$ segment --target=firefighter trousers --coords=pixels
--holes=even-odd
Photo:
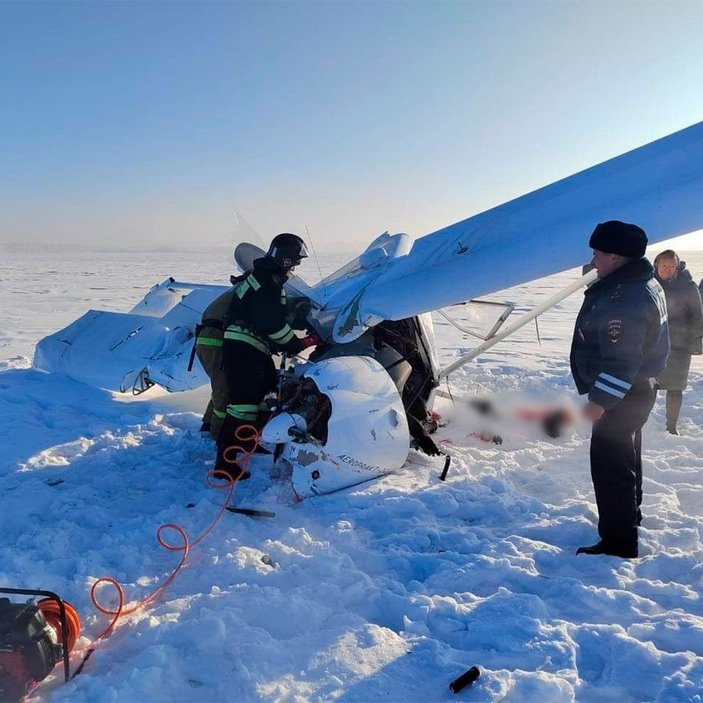
[[[203,417],[203,424],[210,424],[210,433],[214,440],[218,437],[225,419],[228,394],[226,376],[223,368],[222,355],[222,346],[196,344],[196,354],[204,370],[210,379],[211,391],[211,397]]]
[[[227,388],[226,418],[217,440],[218,447],[242,446],[245,451],[253,451],[255,446],[244,446],[236,436],[237,429],[243,425],[252,425],[259,431],[267,418],[263,402],[266,395],[276,389],[277,377],[275,366],[270,355],[245,342],[225,339],[223,347],[223,362]]]

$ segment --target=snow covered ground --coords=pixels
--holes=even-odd
[[[575,556],[575,547],[596,541],[596,514],[588,468],[588,427],[580,424],[567,436],[551,441],[530,423],[506,419],[488,427],[460,401],[439,403],[447,424],[438,434],[453,461],[446,483],[438,481],[443,462],[413,452],[398,474],[329,496],[295,503],[288,485],[270,476],[267,457],[255,457],[252,480],[236,488],[235,504],[275,511],[274,520],[226,513],[189,558],[170,588],[148,608],[122,620],[113,635],[101,644],[79,677],[65,685],[59,669],[36,690],[30,701],[91,702],[337,701],[341,703],[463,701],[526,703],[609,701],[620,703],[703,701],[703,362],[699,356],[693,362],[678,438],[664,433],[661,398],[645,430],[645,474],[641,558],[629,562],[610,557]],[[179,556],[156,545],[154,535],[161,523],[178,522],[194,540],[216,515],[223,494],[204,485],[213,445],[198,433],[204,391],[171,396],[153,389],[136,401],[31,369],[33,344],[93,307],[127,311],[151,286],[171,274],[183,280],[226,282],[231,268],[224,253],[21,253],[4,253],[0,263],[0,454],[0,586],[52,589],[76,606],[84,625],[73,663],[108,621],[92,607],[88,591],[97,578],[110,575],[123,583],[129,602],[145,597],[169,575]],[[497,404],[577,402],[568,370],[568,348],[580,293],[540,318],[541,347],[530,325],[451,378],[454,393],[490,395]],[[530,306],[574,278],[572,271],[492,296]],[[435,319],[440,359],[446,364],[473,344],[440,318]],[[447,684],[473,664],[482,668],[480,679],[455,697]],[[503,445],[488,444],[469,435],[485,429],[502,434]],[[703,276],[703,252],[686,256],[695,277]],[[346,257],[324,257],[322,268],[329,272]],[[315,265],[308,262],[307,276],[316,281]]]

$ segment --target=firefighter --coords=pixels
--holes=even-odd
[[[231,276],[230,280],[233,287],[215,299],[205,310],[196,331],[195,353],[210,380],[211,388],[211,396],[202,419],[201,432],[209,432],[213,439],[217,440],[226,416],[227,402],[227,382],[223,365],[222,352],[224,333],[224,323],[235,292],[235,287],[244,280],[246,276]],[[304,330],[307,326],[307,315],[311,310],[310,300],[302,296],[288,299],[288,317],[292,329]]]
[[[308,254],[302,238],[290,233],[282,233],[273,238],[266,255],[254,261],[253,269],[245,274],[234,287],[227,316],[222,349],[224,374],[227,388],[226,416],[217,439],[218,450],[215,470],[234,479],[245,479],[249,475],[235,463],[237,452],[229,447],[239,447],[249,452],[255,447],[245,446],[237,436],[237,430],[244,425],[251,425],[260,431],[268,416],[263,398],[277,387],[277,376],[272,354],[281,351],[294,355],[306,348],[319,344],[321,340],[314,332],[303,338],[297,337],[288,321],[288,306],[283,286],[289,274]]]
[[[197,329],[195,348],[195,352],[204,370],[210,379],[211,389],[211,396],[203,417],[201,432],[210,432],[211,436],[216,440],[221,430],[226,415],[227,399],[227,384],[222,361],[222,352],[224,332],[224,322],[234,294],[236,285],[242,281],[243,277],[232,276],[230,279],[233,287],[219,296],[207,306],[203,313],[201,321]]]

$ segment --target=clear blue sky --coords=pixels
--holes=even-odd
[[[0,2],[0,241],[93,242],[100,245],[228,244],[235,207],[264,238],[283,230],[303,232],[307,225],[320,250],[357,248],[385,229],[422,235],[703,119],[703,2],[573,2],[313,1],[282,2]]]

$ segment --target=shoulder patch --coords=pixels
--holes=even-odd
[[[607,324],[607,335],[611,342],[615,344],[619,341],[622,331],[622,320],[618,319],[610,319]]]

